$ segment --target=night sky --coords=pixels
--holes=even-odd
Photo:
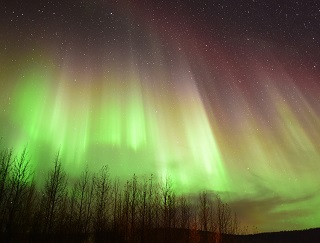
[[[320,1],[299,0],[295,1],[239,0],[211,1],[97,0],[39,1],[5,0],[0,2],[0,135],[2,143],[18,151],[27,144],[37,180],[41,180],[59,149],[62,161],[70,176],[77,176],[87,164],[94,170],[108,163],[112,175],[127,179],[135,173],[139,175],[155,174],[159,176],[170,175],[178,193],[194,193],[204,190],[219,192],[237,212],[242,224],[257,227],[259,231],[274,231],[320,227]]]

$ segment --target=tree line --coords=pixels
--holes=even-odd
[[[123,183],[120,179],[112,179],[108,166],[103,166],[98,172],[93,173],[86,167],[76,180],[69,180],[60,160],[59,154],[53,159],[52,166],[46,175],[42,186],[38,186],[30,162],[26,149],[16,156],[11,149],[1,149],[0,154],[0,226],[2,240],[9,242],[23,241],[28,242],[36,241],[97,242],[222,242],[222,234],[239,234],[239,226],[237,218],[229,206],[217,195],[204,191],[195,196],[177,195],[174,189],[172,180],[168,177],[162,181],[156,180],[154,176],[139,178],[135,175]],[[208,234],[202,232],[213,232]]]

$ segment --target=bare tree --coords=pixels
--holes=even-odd
[[[183,229],[190,229],[191,225],[191,221],[192,213],[190,202],[187,198],[187,197],[183,195],[179,197],[177,201],[178,205],[179,213],[178,212],[179,223],[179,227]]]
[[[215,205],[213,199],[210,199],[209,208],[209,228],[208,230],[212,232],[216,232],[217,230],[217,217]]]
[[[208,231],[209,212],[209,202],[208,193],[204,191],[205,192],[200,193],[199,198],[199,204],[200,202],[199,209],[199,218],[201,226],[201,229],[205,231]]]
[[[134,174],[131,181],[131,186],[130,205],[130,216],[131,222],[130,226],[131,230],[131,235],[134,235],[136,226],[136,213],[137,209],[138,191],[138,183],[137,176]]]
[[[36,189],[36,185],[35,181],[31,181],[30,183],[29,181],[24,197],[23,195],[23,199],[21,202],[21,208],[22,214],[20,211],[19,214],[20,222],[19,227],[21,230],[21,232],[27,232],[31,230],[32,223],[33,217],[36,211],[38,204],[39,200],[39,196]]]
[[[113,217],[113,231],[115,232],[119,230],[120,226],[121,217],[122,209],[122,197],[121,199],[122,194],[120,188],[120,181],[119,179],[115,179],[113,185],[113,191],[112,189],[113,197],[113,213],[112,211]]]
[[[166,177],[164,181],[161,184],[160,189],[160,193],[161,201],[160,201],[162,225],[161,225],[164,229],[164,233],[163,237],[164,237],[163,241],[171,241],[173,236],[171,232],[172,228],[174,228],[176,223],[176,196],[173,189],[173,185],[172,180],[168,177]]]
[[[226,203],[223,202],[219,196],[218,195],[216,199],[217,203],[217,228],[219,233],[224,234],[233,234],[237,232],[238,230],[238,223],[237,218],[235,213],[233,216],[230,206]]]
[[[67,182],[66,175],[62,168],[61,162],[59,158],[59,154],[58,153],[54,161],[54,165],[53,169],[49,171],[47,179],[42,193],[41,206],[41,213],[43,213],[43,232],[46,233],[52,232],[55,226],[56,221],[59,211],[62,207],[63,202],[66,192],[66,186]]]
[[[173,190],[173,184],[170,178],[166,177],[165,181],[161,187],[162,203],[161,202],[162,208],[162,213],[163,227],[168,228],[172,228],[170,227],[174,226],[176,213],[176,196]]]
[[[100,233],[105,231],[107,230],[108,222],[108,213],[110,201],[109,202],[110,197],[111,187],[111,182],[109,176],[109,170],[107,166],[103,166],[98,175],[95,181],[95,215],[94,230],[96,233]]]
[[[239,234],[239,225],[238,218],[236,213],[234,213],[232,219],[231,225],[229,233],[232,234]]]
[[[95,175],[91,176],[91,183],[88,184],[88,191],[85,202],[84,207],[85,208],[84,211],[83,233],[88,233],[90,230],[92,225],[93,209],[94,198],[95,184]]]
[[[0,203],[3,201],[5,192],[5,188],[7,184],[11,167],[12,167],[13,160],[12,157],[12,150],[6,149],[5,149],[0,152]]]
[[[148,189],[147,198],[148,205],[147,212],[147,222],[148,228],[151,228],[153,224],[154,206],[153,208],[155,192],[153,180],[153,176],[151,173],[151,177],[150,175],[147,191]]]
[[[22,219],[22,214],[23,212],[21,207],[23,199],[27,192],[27,187],[32,175],[32,172],[30,168],[30,159],[27,159],[27,151],[25,147],[20,156],[15,158],[12,167],[11,175],[9,181],[9,186],[10,186],[8,199],[7,202],[8,217],[7,222],[7,232],[11,233],[16,223],[16,216],[18,212],[22,213],[18,216]]]
[[[140,186],[140,200],[139,207],[140,223],[139,223],[141,235],[141,242],[145,242],[146,238],[145,240],[146,223],[148,206],[147,198],[148,190],[148,182],[145,177],[144,180],[142,184]]]
[[[72,188],[67,188],[66,199],[64,202],[64,206],[66,210],[65,220],[66,220],[65,224],[66,224],[64,228],[69,232],[77,233],[79,228],[79,223],[81,223],[77,220],[78,218],[77,211],[78,195],[79,191],[78,182],[74,183]]]
[[[9,177],[13,162],[12,150],[7,149],[3,149],[0,153],[0,221],[3,225],[6,221],[6,217],[7,211],[6,202],[8,201],[9,191],[8,184],[9,186]]]
[[[86,206],[87,207],[91,207],[90,188],[90,174],[87,166],[81,174],[79,179],[74,185],[74,187],[71,196],[71,202],[70,209],[72,212],[73,216],[73,220],[75,220],[75,227],[76,232],[81,233],[86,233],[87,231],[87,219],[91,210],[87,210]]]

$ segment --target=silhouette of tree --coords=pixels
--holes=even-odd
[[[94,232],[98,233],[99,234],[106,231],[108,226],[108,214],[110,202],[111,184],[108,166],[103,166],[95,179],[94,184],[95,182],[94,193],[95,201],[94,210]]]
[[[24,212],[22,207],[24,198],[28,190],[27,186],[32,174],[30,167],[30,161],[27,157],[27,151],[25,147],[20,156],[15,158],[12,165],[12,169],[10,177],[8,182],[9,184],[9,194],[7,200],[7,209],[8,213],[7,220],[7,231],[10,235],[13,230],[17,230],[19,227],[19,221],[24,218],[23,216]],[[17,220],[16,217],[18,213],[20,214]]]
[[[46,179],[42,188],[36,186],[28,157],[25,148],[19,156],[13,157],[12,150],[2,150],[0,152],[0,206],[1,232],[5,233],[3,240],[15,242],[24,241],[29,237],[39,237],[38,241],[57,241],[61,239],[80,242],[80,241],[137,242],[232,242],[225,234],[236,234],[240,232],[237,218],[227,203],[223,202],[219,195],[215,195],[205,191],[197,197],[182,195],[176,195],[172,181],[168,176],[160,183],[154,179],[153,175],[148,178],[139,179],[135,174],[123,185],[119,179],[111,180],[108,167],[104,165],[97,174],[90,173],[87,166],[72,185],[68,183],[67,176],[63,168],[58,153],[53,162],[53,167],[48,172]],[[89,239],[89,235],[96,237]],[[208,231],[215,232],[209,235]],[[23,241],[21,237],[26,237]]]
[[[162,220],[161,225],[165,230],[164,231],[164,240],[167,241],[171,241],[172,239],[171,228],[175,228],[176,218],[176,196],[173,189],[173,184],[171,179],[167,176],[160,187],[160,192],[161,200],[160,204],[161,208],[161,216]]]
[[[207,231],[208,231],[209,211],[209,200],[208,193],[204,191],[205,192],[200,193],[199,198],[200,207],[199,210],[200,210],[199,215],[201,227],[202,230]]]
[[[77,227],[77,232],[83,233],[87,233],[88,231],[88,218],[90,217],[91,205],[91,197],[90,182],[90,175],[89,171],[87,166],[81,175],[79,182],[76,184],[77,194],[78,199],[76,203],[76,214],[78,229]]]
[[[233,215],[230,207],[226,202],[225,204],[217,194],[216,198],[217,204],[217,229],[220,234],[233,234],[237,232],[238,230],[238,223],[237,218],[235,214]]]
[[[140,195],[139,210],[140,220],[139,224],[140,232],[140,240],[141,242],[145,242],[146,238],[145,240],[146,223],[148,206],[147,198],[148,190],[148,179],[147,181],[145,177],[140,187]]]
[[[192,211],[191,207],[190,202],[186,196],[183,195],[179,197],[177,201],[178,205],[179,212],[178,215],[179,223],[179,227],[183,229],[190,229],[191,227],[191,223]]]
[[[4,225],[6,221],[7,207],[6,203],[8,200],[9,192],[10,192],[8,187],[9,185],[9,177],[13,162],[12,149],[2,149],[0,153],[0,207],[1,205],[0,212],[0,221],[2,225],[2,228],[5,227]]]
[[[131,224],[130,222],[131,233],[130,231],[131,236],[133,236],[135,232],[136,226],[136,213],[137,209],[138,191],[138,183],[136,175],[134,174],[131,180],[131,184],[130,189],[131,189],[130,202],[130,218]]]
[[[155,212],[157,210],[157,206],[156,204],[157,202],[155,198],[156,192],[156,190],[154,184],[154,178],[152,174],[151,175],[149,179],[148,189],[147,200],[148,204],[147,213],[147,224],[149,229],[153,227],[154,225],[154,219],[158,219]]]
[[[115,178],[112,189],[113,199],[113,213],[112,211],[113,219],[113,230],[114,232],[118,232],[121,226],[121,222],[122,206],[122,194],[120,188],[120,180]]]
[[[67,182],[66,173],[63,171],[61,162],[59,158],[59,154],[58,153],[54,161],[54,167],[49,171],[42,194],[41,205],[41,212],[39,213],[43,215],[43,233],[51,233],[55,228],[57,224],[56,220],[57,220],[59,214],[63,208],[63,204],[66,193],[66,188]]]

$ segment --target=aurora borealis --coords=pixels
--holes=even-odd
[[[320,227],[320,178],[320,36],[319,32],[320,6],[317,1],[297,1],[290,3],[278,1],[215,1],[79,1],[32,1],[1,2],[0,33],[0,136],[5,145],[18,150],[27,145],[39,181],[58,151],[69,174],[75,177],[87,165],[94,170],[108,163],[112,174],[127,179],[134,173],[141,175],[153,173],[160,177],[167,174],[171,176],[179,193],[193,193],[205,189],[219,192],[227,198],[245,225],[258,227],[260,232]]]

